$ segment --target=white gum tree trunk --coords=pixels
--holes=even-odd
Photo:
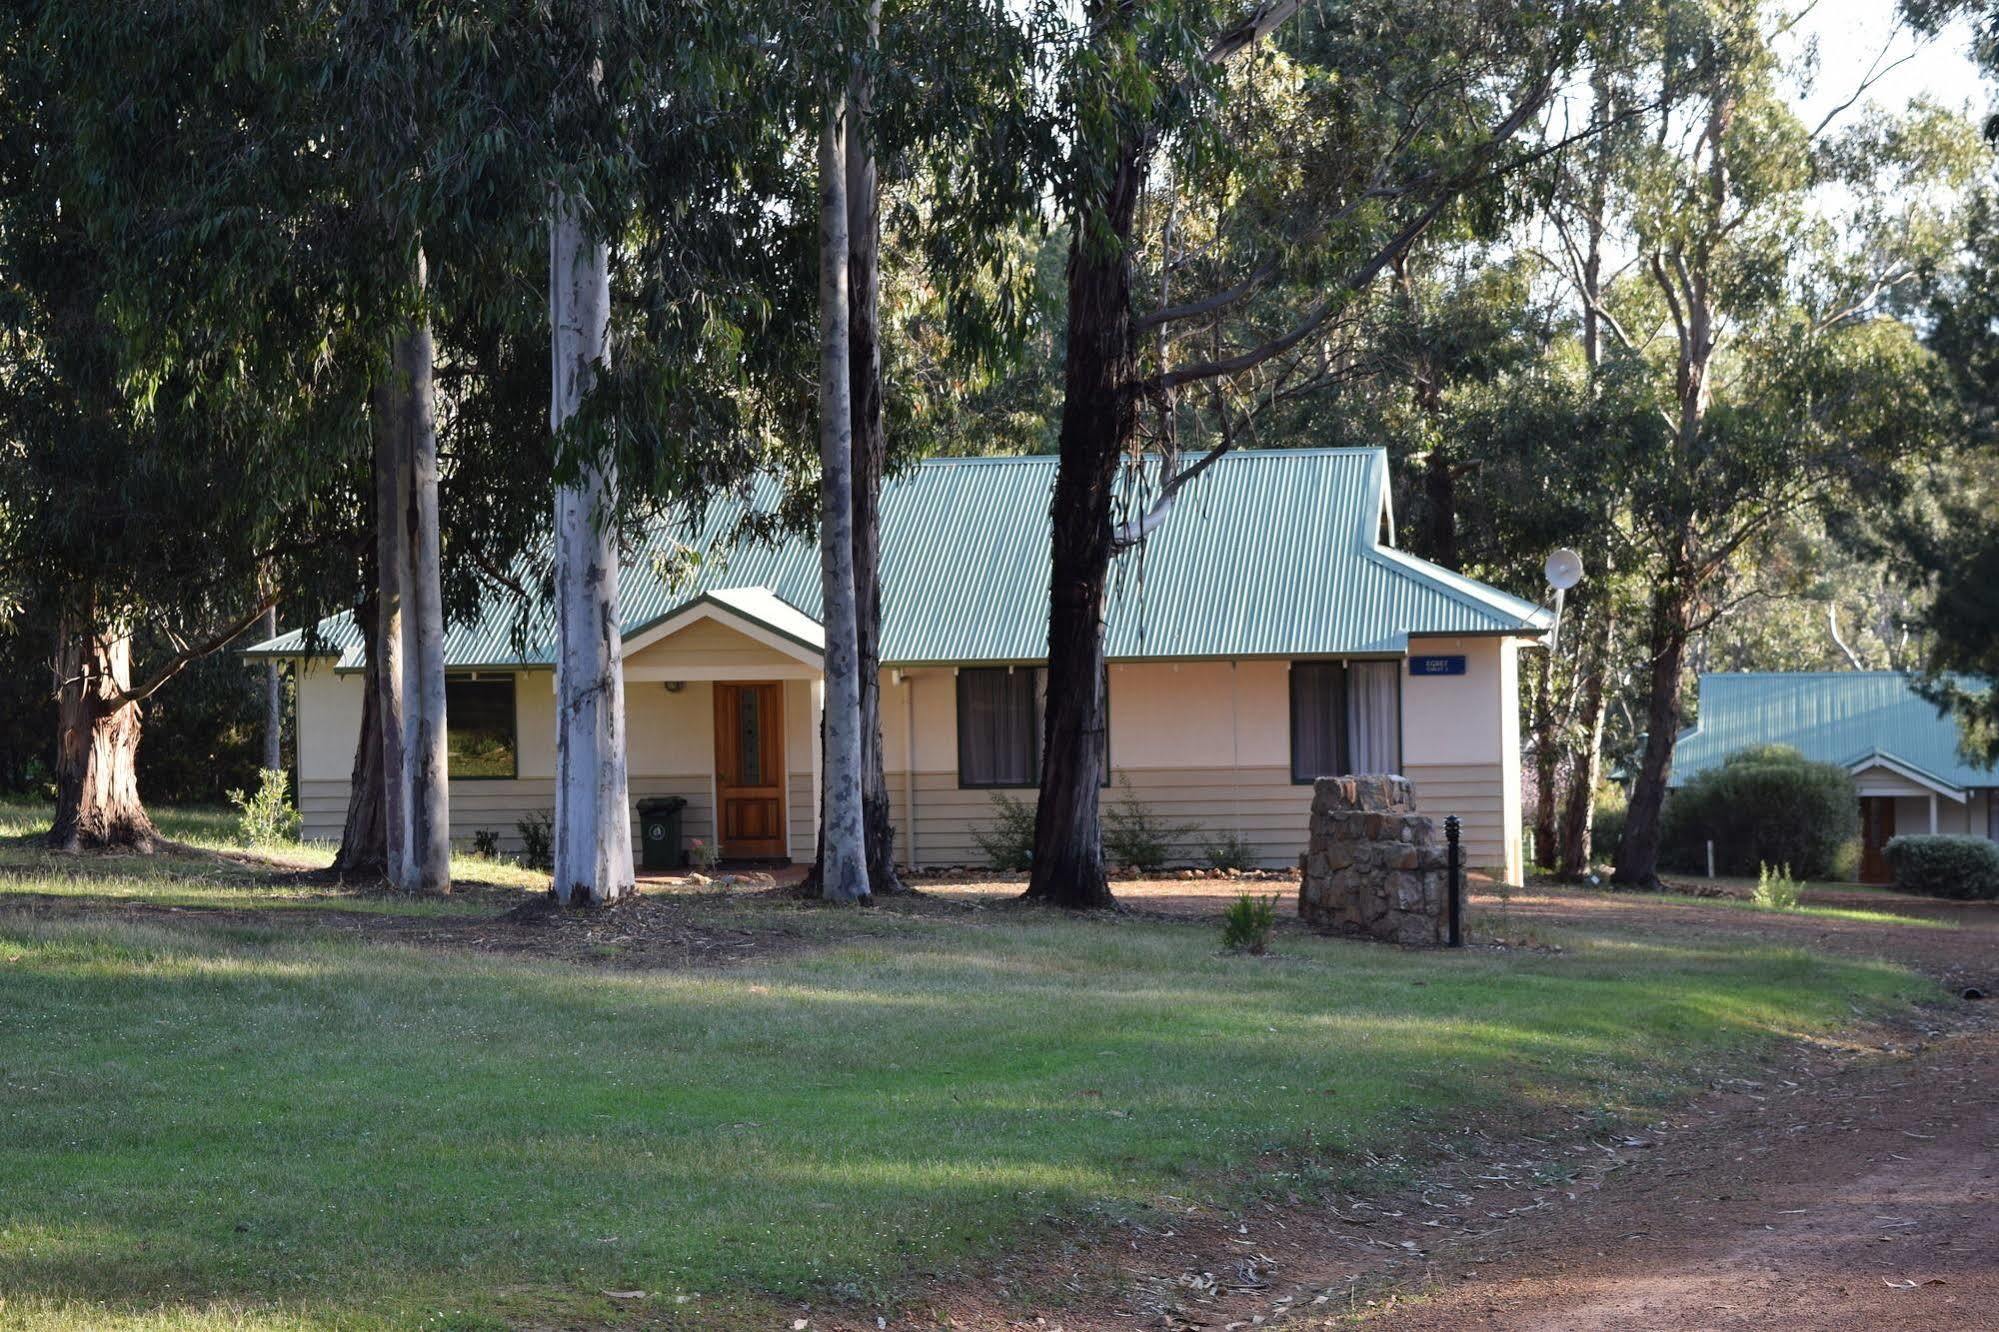
[[[409,882],[411,808],[405,766],[405,708],[404,621],[408,576],[408,478],[398,393],[393,372],[373,389],[375,511],[378,594],[374,627],[377,701],[376,718],[380,734],[380,758],[386,879],[399,890]]]
[[[557,687],[557,765],[553,839],[554,895],[564,906],[605,906],[631,893],[634,881],[627,782],[619,582],[615,514],[615,462],[590,455],[573,481],[558,488],[555,505],[555,591],[558,615]],[[558,198],[550,225],[551,425],[560,437],[610,355],[608,248],[588,234],[576,200]]]
[[[387,879],[402,892],[443,893],[451,889],[443,611],[441,593],[437,440],[434,403],[433,342],[427,322],[419,322],[394,341],[389,371],[374,393],[378,593],[377,612],[377,713],[382,736],[381,758]],[[428,277],[420,255],[416,275],[419,289]]]
[[[863,762],[853,534],[853,478],[848,279],[848,220],[844,99],[835,98],[829,107],[820,145],[821,264],[820,291],[821,376],[819,393],[821,485],[820,541],[825,628],[822,790],[822,896],[829,901],[857,901],[869,896],[863,808]]]
[[[432,336],[426,320],[398,342],[396,382],[404,396],[404,454],[409,473],[407,520],[407,602],[404,619],[405,725],[404,770],[410,789],[410,855],[405,889],[426,894],[450,891],[450,840],[443,606],[441,592],[438,443],[435,416]],[[417,273],[420,286],[427,277],[421,257]]]
[[[284,767],[282,753],[283,693],[281,669],[275,660],[266,662],[264,669],[265,709],[262,767],[266,770],[280,770]],[[267,609],[259,623],[259,641],[268,641],[276,636],[276,613],[273,607]]]

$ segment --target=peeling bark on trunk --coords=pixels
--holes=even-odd
[[[282,737],[283,719],[283,692],[281,666],[274,660],[265,663],[265,707],[262,766],[267,771],[284,769]],[[260,641],[268,641],[277,635],[275,607],[266,610],[261,620],[258,635]]]
[[[869,896],[863,800],[863,757],[854,557],[853,432],[849,354],[848,231],[843,97],[829,107],[820,142],[820,495],[820,544],[825,636],[819,896],[829,901],[857,902]]]
[[[852,426],[853,565],[862,757],[862,800],[868,880],[874,894],[905,892],[896,868],[892,806],[885,774],[881,719],[880,648],[881,616],[879,517],[886,448],[879,330],[880,262],[879,182],[872,127],[872,87],[865,70],[857,70],[849,85],[849,131],[846,149],[848,240],[850,402]],[[869,49],[878,46],[881,2],[874,0],[869,13]]]
[[[1114,550],[1111,519],[1118,462],[1137,434],[1137,405],[1133,394],[1135,337],[1131,303],[1128,241],[1144,171],[1136,143],[1127,138],[1112,151],[1101,218],[1104,236],[1079,228],[1069,254],[1065,387],[1057,474],[1051,506],[1051,583],[1044,741],[1029,898],[1072,908],[1114,907],[1103,860],[1099,800],[1101,739],[1104,728],[1104,617],[1109,569]]]
[[[441,588],[437,437],[434,412],[432,336],[427,324],[413,328],[395,347],[395,381],[400,396],[401,453],[409,474],[405,548],[408,558],[403,650],[405,722],[403,769],[409,788],[409,857],[403,890],[436,895],[450,891],[450,842],[443,613]],[[419,286],[426,276],[419,260]]]
[[[1608,706],[1606,679],[1615,632],[1615,614],[1606,606],[1584,666],[1579,709],[1582,739],[1573,752],[1571,780],[1562,826],[1560,873],[1565,879],[1580,880],[1590,872],[1593,853],[1594,793],[1602,778],[1602,749]]]
[[[1554,650],[1544,643],[1538,668],[1534,705],[1535,766],[1537,796],[1534,829],[1534,864],[1552,868],[1557,860],[1557,785],[1559,772],[1554,699]]]
[[[350,782],[350,793],[341,841],[332,868],[341,877],[379,877],[385,874],[384,797],[376,669],[371,658],[365,670],[363,710]],[[372,607],[362,615],[364,622],[372,618]]]
[[[406,670],[404,617],[407,599],[408,473],[403,451],[405,436],[400,426],[399,393],[388,379],[372,389],[374,453],[376,560],[376,598],[370,659],[374,675],[384,850],[384,876],[398,889],[409,881],[411,806],[405,763],[406,726],[405,707]]]
[[[394,340],[388,372],[373,388],[371,406],[375,449],[376,613],[370,661],[373,666],[384,826],[385,876],[400,891],[439,895],[450,889],[449,807],[438,502],[438,460],[434,397],[434,348],[428,324],[420,321]],[[421,253],[414,276],[420,292],[428,277]]]
[[[590,450],[573,480],[557,489],[555,583],[558,617],[557,690],[557,763],[553,840],[555,898],[565,906],[606,906],[632,893],[634,885],[626,757],[614,459]],[[610,297],[607,244],[589,235],[577,200],[558,197],[550,223],[551,427],[561,438],[609,356]]]
[[[1685,477],[1700,469],[1705,418],[1712,402],[1714,360],[1726,318],[1716,307],[1709,266],[1716,261],[1710,244],[1734,224],[1724,220],[1728,197],[1727,142],[1736,109],[1735,92],[1726,88],[1713,94],[1699,147],[1707,150],[1707,189],[1686,222],[1695,239],[1650,253],[1648,267],[1671,315],[1677,342],[1675,468]],[[1630,803],[1613,878],[1619,883],[1657,888],[1657,866],[1666,783],[1681,721],[1680,686],[1695,600],[1717,566],[1702,561],[1695,510],[1678,512],[1670,536],[1660,552],[1662,572],[1655,584],[1649,629],[1650,673],[1646,748]]]
[[[141,731],[140,704],[121,699],[131,688],[131,640],[123,631],[99,632],[86,614],[65,619],[58,631],[56,689],[58,729],[55,820],[47,840],[51,846],[69,852],[114,845],[151,853],[160,839],[139,797],[136,776],[136,758]]]
[[[1661,841],[1661,814],[1666,792],[1666,781],[1681,721],[1680,680],[1689,635],[1687,605],[1670,580],[1656,591],[1651,615],[1647,737],[1639,774],[1633,790],[1613,878],[1621,884],[1647,888],[1658,888],[1658,858]]]

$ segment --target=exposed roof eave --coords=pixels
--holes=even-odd
[[[824,630],[810,617],[764,588],[733,589],[721,588],[706,591],[642,625],[626,636],[623,651],[628,654],[640,653],[700,619],[712,619],[760,639],[767,635],[781,641],[769,645],[808,664],[819,664],[824,658]],[[818,629],[815,641],[807,627]]]
[[[1875,767],[1884,768],[1959,804],[1967,803],[1969,791],[1952,785],[1935,774],[1884,751],[1871,750],[1844,764],[1850,772],[1856,774]]]

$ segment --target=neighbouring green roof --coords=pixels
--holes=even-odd
[[[1240,451],[1224,456],[1183,490],[1173,515],[1114,567],[1107,648],[1113,660],[1402,653],[1410,635],[1540,634],[1549,622],[1544,609],[1380,543],[1389,518],[1387,456],[1379,448]],[[887,483],[882,504],[883,661],[889,665],[1038,661],[1045,657],[1049,570],[1048,510],[1056,457],[930,459]],[[742,503],[716,503],[693,534],[662,522],[621,574],[625,631],[628,637],[710,593],[760,589],[816,622],[821,602],[818,550],[810,540],[726,545],[745,512]],[[446,660],[453,666],[547,665],[553,658],[545,629],[524,655],[512,648],[512,609],[495,603],[479,622],[449,628]],[[348,669],[360,664],[360,638],[348,614],[321,622],[320,643]],[[296,630],[248,650],[260,656],[300,656],[306,639]],[[692,575],[675,581],[664,572],[682,542],[703,555]],[[755,487],[748,505],[765,510],[778,498],[774,481]]]
[[[1678,739],[1670,783],[1675,786],[1742,749],[1770,743],[1792,746],[1811,759],[1857,769],[1875,761],[1937,786],[1961,789],[1999,785],[1999,775],[1992,767],[1968,763],[1958,751],[1959,733],[1955,720],[1915,692],[1910,675],[1893,672],[1833,672],[1829,673],[1719,673],[1700,676],[1698,724]]]

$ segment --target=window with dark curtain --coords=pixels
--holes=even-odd
[[[1292,779],[1301,784],[1323,776],[1344,774],[1347,770],[1347,736],[1346,667],[1340,662],[1295,662],[1290,668]]]
[[[1040,742],[1039,671],[1028,668],[961,668],[957,674],[958,760],[960,787],[1031,787],[1038,783]]]
[[[517,775],[517,737],[514,677],[506,676],[489,678],[447,677],[446,686],[448,776],[457,779],[511,778]]]

